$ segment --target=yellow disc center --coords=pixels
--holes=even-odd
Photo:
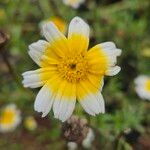
[[[62,60],[58,66],[58,70],[62,78],[63,78],[69,81],[70,82],[77,82],[85,78],[86,78],[86,77],[88,70],[88,64],[85,58],[83,57],[85,56],[79,55],[72,57],[67,57]]]
[[[150,79],[147,81],[146,82],[145,86],[146,90],[150,92]]]
[[[4,110],[6,111],[2,112],[2,115],[0,119],[0,123],[3,124],[11,124],[13,122],[15,115],[13,111],[9,110]]]

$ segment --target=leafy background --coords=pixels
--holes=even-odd
[[[106,105],[106,114],[93,117],[86,115],[78,104],[74,113],[82,118],[86,118],[91,126],[96,129],[99,134],[93,144],[93,149],[100,149],[107,150],[111,149],[126,150],[135,149],[144,150],[148,150],[148,146],[150,142],[150,117],[149,113],[150,105],[149,101],[142,100],[136,95],[134,87],[134,78],[141,74],[150,75],[150,0],[88,0],[77,9],[72,8],[63,4],[61,0],[47,0],[43,1],[37,0],[0,0],[0,30],[9,34],[10,38],[5,50],[7,58],[10,62],[14,72],[10,72],[4,60],[0,56],[0,107],[10,103],[14,103],[18,106],[22,113],[23,118],[26,116],[31,115],[35,117],[38,123],[38,128],[34,131],[31,132],[26,130],[22,123],[13,133],[0,134],[0,150],[15,150],[30,149],[28,150],[41,149],[66,149],[66,142],[61,135],[61,122],[53,118],[52,111],[47,118],[41,119],[40,114],[33,111],[33,105],[35,97],[39,89],[29,90],[31,89],[24,89],[21,83],[22,78],[21,73],[28,70],[35,70],[37,67],[27,55],[28,45],[41,38],[39,27],[39,23],[43,20],[51,17],[58,16],[65,20],[67,24],[75,16],[79,16],[85,19],[89,23],[91,30],[91,38],[90,47],[98,43],[109,41],[114,41],[118,47],[123,49],[122,54],[118,62],[122,69],[120,73],[113,77],[105,77],[105,84],[103,92]],[[95,146],[97,141],[98,146]]]

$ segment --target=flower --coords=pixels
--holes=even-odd
[[[31,131],[36,129],[37,127],[37,123],[35,119],[33,118],[35,117],[29,116],[27,117],[26,117],[24,121],[24,127],[25,125],[26,129],[31,130]]]
[[[63,0],[63,3],[76,9],[83,3],[86,1],[84,0]]]
[[[21,120],[21,118],[20,111],[17,109],[15,104],[11,104],[7,105],[4,109],[3,107],[0,117],[0,132],[7,132],[12,131],[20,124]]]
[[[145,75],[142,75],[138,76],[135,80],[135,85],[136,85],[135,89],[139,97],[143,99],[147,99],[150,100],[150,77],[149,77]]]
[[[86,137],[88,133],[89,129],[87,122],[87,120],[83,118],[79,118],[78,116],[73,115],[63,124],[62,129],[62,134],[64,138],[68,141],[71,141],[76,143],[80,145],[82,142]]]
[[[93,141],[95,137],[94,134],[93,130],[90,128],[89,127],[89,131],[86,138],[84,139],[82,143],[83,147],[88,149],[91,148],[92,144]]]
[[[28,71],[22,74],[24,79],[23,81],[24,87],[36,88],[43,86],[37,96],[34,105],[34,109],[39,112],[43,112],[42,117],[45,117],[53,107],[54,114],[55,118],[65,121],[71,116],[75,107],[76,99],[80,103],[87,113],[94,116],[105,111],[104,102],[101,92],[103,85],[103,81],[104,75],[112,76],[117,74],[120,70],[120,66],[115,66],[116,62],[116,57],[121,54],[121,50],[116,48],[115,44],[112,42],[106,42],[95,46],[88,51],[87,51],[89,43],[89,28],[88,24],[84,22],[81,18],[77,17],[72,19],[69,26],[68,37],[67,39],[52,22],[47,24],[43,27],[43,32],[45,37],[48,41],[40,40],[34,43],[29,46],[29,52],[28,52],[31,57],[41,68],[37,70],[33,71]]]
[[[50,18],[41,22],[39,26],[40,26],[41,32],[43,36],[42,30],[43,26],[44,26],[50,22],[53,22],[62,33],[65,33],[66,31],[66,24],[64,20],[58,17],[54,17]]]

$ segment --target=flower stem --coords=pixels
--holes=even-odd
[[[45,11],[44,11],[42,6],[41,5],[39,0],[34,1],[36,2],[37,6],[41,12],[42,16],[46,17],[45,16]]]
[[[24,90],[28,93],[33,97],[33,93],[32,93],[28,90],[24,88],[23,87],[19,78],[17,74],[12,66],[12,65],[8,57],[8,51],[6,51],[6,46],[9,39],[9,36],[3,32],[1,30],[0,32],[0,54],[9,71],[9,72],[13,79],[16,83],[19,88],[24,91]]]
[[[3,60],[5,63],[8,69],[10,74],[11,74],[12,77],[15,81],[19,87],[23,87],[22,86],[20,83],[19,79],[13,69],[9,60],[6,55],[7,54],[2,51],[1,53],[2,55]]]
[[[50,5],[55,15],[61,18],[63,18],[59,10],[55,0],[49,0]]]

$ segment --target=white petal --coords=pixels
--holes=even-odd
[[[66,56],[67,55],[69,50],[70,50],[67,38],[62,34],[53,22],[52,22],[45,24],[43,27],[43,33],[45,37],[49,42],[50,49],[57,59],[60,57],[61,57],[61,58]]]
[[[75,90],[75,84],[73,85],[68,83],[67,86],[65,82],[62,82],[59,87],[58,90],[57,94],[56,95],[55,100],[53,105],[53,109],[55,118],[57,118],[64,122],[65,121],[70,117],[73,112],[75,105],[76,101]],[[68,92],[68,87],[71,90],[71,92],[70,90],[72,96],[70,97],[64,96],[64,94]]]
[[[103,50],[109,55],[111,56],[112,55],[120,56],[121,55],[121,51],[123,50],[116,48],[116,46],[114,42],[103,42],[105,43],[101,43],[100,45]]]
[[[23,82],[24,87],[36,88],[41,86],[45,83],[40,79],[39,75],[39,71],[37,70],[33,71],[28,71],[22,74],[24,79],[23,78],[22,84]]]
[[[62,96],[63,97],[56,96],[55,99],[53,107],[54,114],[55,118],[57,118],[61,120],[63,122],[67,120],[72,114],[75,107],[76,99],[75,97],[69,98]]]
[[[139,98],[140,96],[143,100],[145,96],[145,90],[142,90],[144,89],[140,87],[136,87],[135,89],[137,93],[139,96]]]
[[[79,0],[75,1],[69,0],[63,0],[64,4],[65,4],[74,8],[75,9],[77,9],[80,5],[81,4],[86,0]]]
[[[113,66],[115,67],[111,67],[106,71],[106,75],[111,76],[113,76],[119,73],[121,69],[119,66]]]
[[[63,122],[67,120],[72,114],[75,107],[76,100],[75,98],[69,99],[68,99],[64,97],[60,98],[62,99],[55,99],[53,107],[54,114],[55,118],[57,118],[61,120]]]
[[[90,149],[92,147],[92,143],[95,137],[93,130],[90,128],[89,127],[89,131],[86,137],[82,142],[83,147],[87,149]]]
[[[75,142],[68,142],[67,144],[68,150],[76,150],[78,146]]]
[[[89,25],[85,22],[79,17],[74,17],[71,21],[69,26],[68,37],[69,37],[73,36],[71,35],[75,33],[76,34],[80,34],[86,37],[87,38],[89,38],[89,31],[90,33]]]
[[[74,98],[66,100],[67,105],[66,110],[67,111],[64,110],[62,114],[60,112],[59,117],[61,119],[62,119],[63,122],[70,118],[74,110],[76,102],[76,100],[77,99]]]
[[[141,86],[145,86],[145,83],[148,79],[148,77],[144,75],[141,75],[137,77],[134,82],[136,83],[134,84]]]
[[[116,45],[112,42],[105,42],[100,44],[100,48],[102,49],[105,54],[106,52],[106,54],[111,61],[110,65],[113,66],[116,62],[116,57],[121,55],[121,51],[123,50],[116,48]]]
[[[88,104],[88,101],[84,101],[84,103],[81,99],[81,101],[79,101],[84,110],[89,114],[93,116],[95,116],[95,114],[91,109]]]
[[[98,94],[89,94],[85,97],[81,99],[79,99],[79,101],[82,106],[85,110],[85,111],[91,115],[95,116],[95,114],[104,113],[105,111],[104,101],[102,96],[101,93],[96,93]]]
[[[43,114],[42,117],[46,116],[50,110],[52,106],[53,102],[53,95],[50,89],[47,84],[45,85],[43,86],[45,87],[42,87],[37,96],[35,101],[34,106],[35,111],[40,112],[44,113]]]
[[[60,109],[58,119],[62,120],[62,122],[67,121],[65,120],[69,119],[72,114],[75,107],[76,99],[74,98],[72,99],[62,99],[60,106]]]
[[[150,100],[150,92],[149,92],[144,89],[146,88],[142,86],[138,86],[135,88],[136,92],[140,98]]]
[[[44,25],[43,26],[43,33],[45,37],[50,43],[55,41],[57,39],[61,39],[59,38],[65,39],[65,37],[59,30],[53,22],[49,22],[51,23],[48,23]]]
[[[48,45],[48,42],[47,42],[43,40],[38,40],[40,41],[35,42],[30,45],[29,44],[29,49],[28,53],[33,60],[34,61],[40,66],[40,61],[43,54],[47,45]]]
[[[61,105],[61,101],[63,101],[60,99],[64,98],[62,96],[64,92],[65,87],[66,85],[64,80],[59,86],[58,90],[57,91],[57,92],[53,106],[53,109],[54,115],[57,119],[59,114],[59,113]]]
[[[15,111],[17,109],[15,104],[13,103],[10,104],[4,107],[6,109],[10,109]]]
[[[120,70],[120,67],[119,66],[115,66],[117,62],[117,56],[120,56],[121,55],[121,51],[123,50],[116,48],[116,45],[112,42],[105,42],[100,44],[99,43],[100,49],[101,50],[102,50],[106,55],[108,59],[108,68],[106,72],[106,75],[112,76],[117,74]]]

